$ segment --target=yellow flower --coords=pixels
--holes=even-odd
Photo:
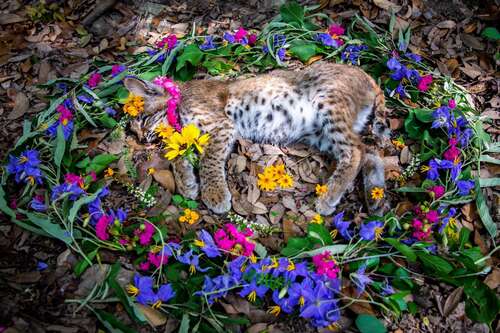
[[[293,180],[291,176],[287,174],[284,174],[284,175],[279,178],[278,178],[277,182],[280,187],[284,189],[291,188],[293,185]]]
[[[316,224],[323,224],[323,219],[320,214],[317,214],[312,218],[311,223]]]
[[[270,172],[272,173],[275,180],[277,180],[285,176],[286,174],[285,168],[284,164],[280,164],[273,166],[269,167]]]
[[[191,225],[197,222],[199,219],[200,218],[198,213],[189,209],[186,208],[183,213],[183,215],[179,217],[179,222],[184,223],[186,222]]]
[[[167,138],[171,136],[174,132],[174,128],[170,126],[163,123],[162,123],[155,128],[155,132],[162,138]]]
[[[280,313],[281,311],[281,307],[277,305],[269,307],[268,311],[267,312],[277,317]]]
[[[167,144],[167,147],[168,151],[165,155],[165,156],[168,160],[172,160],[178,156],[182,155],[186,152],[187,148],[183,146],[185,142],[181,134],[177,132],[175,132],[167,139],[163,141]]]
[[[149,175],[151,175],[155,173],[156,171],[157,170],[153,167],[151,167],[147,169],[148,176]]]
[[[144,105],[144,101],[143,97],[138,96],[134,96],[133,100],[132,102],[135,107],[140,110],[143,109]]]
[[[328,188],[326,184],[324,185],[317,184],[315,189],[316,193],[316,195],[321,197],[322,196],[326,194],[328,190]]]
[[[371,191],[371,198],[375,200],[379,200],[383,198],[384,198],[384,189],[379,187],[373,187]]]
[[[377,241],[382,239],[382,236],[381,236],[383,232],[384,228],[383,225],[382,227],[379,227],[375,228],[374,233],[376,242]]]
[[[125,104],[123,108],[123,111],[133,117],[134,117],[138,116],[139,112],[139,110],[132,104]]]
[[[123,107],[123,111],[133,117],[135,117],[139,115],[144,109],[144,98],[140,96],[136,96],[130,93]]]
[[[183,136],[184,141],[188,146],[189,147],[194,144],[196,140],[200,135],[201,134],[199,129],[193,124],[190,124],[182,128],[181,132],[182,138]]]
[[[196,239],[194,241],[194,245],[200,247],[204,247],[205,245],[205,244],[202,240]]]
[[[133,285],[131,284],[129,284],[126,288],[127,293],[132,296],[137,296],[139,293],[139,289]]]
[[[171,160],[179,156],[182,156],[190,147],[194,145],[196,149],[199,153],[203,153],[203,146],[207,144],[209,139],[209,134],[205,134],[200,136],[201,132],[194,124],[190,124],[182,128],[181,133],[175,132],[164,138],[163,142],[165,143],[168,151],[165,155],[167,159]]]
[[[256,298],[257,294],[256,296],[256,291],[252,291],[249,295],[248,293],[247,299],[251,302],[255,302]]]
[[[105,177],[107,177],[108,178],[113,176],[114,174],[114,170],[108,167],[104,172]]]
[[[398,149],[401,150],[405,147],[405,145],[403,141],[402,138],[398,138],[400,139],[392,140],[393,145]]]
[[[267,191],[271,191],[275,189],[277,185],[272,176],[268,173],[263,173],[265,174],[258,174],[258,185],[261,190]]]
[[[203,153],[203,146],[205,146],[208,142],[210,135],[207,133],[199,137],[194,144],[200,154]]]

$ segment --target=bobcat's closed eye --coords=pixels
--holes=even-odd
[[[238,136],[260,143],[287,145],[298,142],[303,142],[338,160],[337,168],[328,181],[328,191],[316,203],[317,212],[323,215],[330,215],[362,168],[366,193],[374,187],[384,188],[383,165],[378,155],[368,152],[359,135],[372,118],[374,133],[380,136],[386,136],[388,131],[385,125],[385,103],[383,93],[371,77],[360,69],[352,66],[324,63],[317,63],[301,71],[275,71],[250,78],[224,82],[215,80],[195,80],[180,85],[182,100],[178,110],[181,124],[194,123],[204,132],[210,133],[211,139],[200,159],[200,181],[198,186],[192,167],[180,158],[174,162],[174,172],[178,189],[184,196],[194,199],[200,189],[203,202],[215,213],[222,213],[231,209],[231,196],[226,179],[225,163]],[[150,83],[127,77],[124,84],[132,93],[144,97],[148,108],[138,120],[150,141],[154,135],[154,128],[162,122],[166,123],[165,104],[169,97],[167,93],[152,87]],[[374,202],[367,197],[369,209],[376,214],[381,211],[381,201]]]

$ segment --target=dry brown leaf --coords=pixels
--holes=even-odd
[[[26,95],[22,92],[17,92],[14,102],[14,107],[12,111],[8,114],[8,119],[12,119],[10,120],[16,119],[21,117],[28,111],[29,107],[29,101]]]
[[[480,41],[480,39],[472,35],[468,34],[461,34],[460,36],[463,41],[465,45],[473,49],[478,50],[484,50],[486,46],[485,45],[485,44]]]
[[[168,318],[162,313],[157,310],[156,310],[151,307],[142,305],[142,304],[137,303],[136,305],[139,310],[143,313],[147,320],[153,327],[157,327],[165,324],[166,323]]]
[[[369,314],[374,315],[376,314],[373,308],[370,303],[360,302],[354,302],[347,307],[356,314]],[[365,292],[358,296],[356,289],[352,285],[347,285],[342,288],[342,292],[347,296],[356,299],[362,299],[366,298],[367,293]],[[344,303],[349,305],[350,301],[349,300],[345,300]]]
[[[459,287],[454,290],[447,298],[443,306],[443,315],[446,317],[452,313],[455,309],[461,300],[463,293],[463,287]]]
[[[255,214],[266,214],[268,211],[267,207],[261,202],[255,202],[257,203],[253,204],[252,213]]]
[[[445,29],[452,29],[456,27],[456,23],[454,21],[450,20],[446,20],[441,22],[436,25],[438,28]]]
[[[296,213],[298,211],[295,200],[292,195],[285,195],[282,200],[282,205],[283,203],[284,207]]]
[[[250,176],[249,175],[246,182],[248,185],[247,199],[251,204],[255,204],[258,200],[261,194],[261,192],[258,187],[257,185],[257,181],[256,177]]]
[[[4,25],[21,22],[26,20],[28,18],[20,16],[16,14],[8,13],[3,13],[1,14],[0,15],[0,25]]]
[[[249,333],[258,333],[267,331],[267,329],[268,325],[265,323],[256,323],[248,328],[246,332]]]
[[[285,243],[288,242],[289,237],[294,237],[300,234],[301,232],[300,228],[298,227],[292,219],[286,218],[283,221],[283,234]]]
[[[396,207],[395,212],[397,216],[401,216],[405,213],[412,210],[414,206],[414,205],[412,202],[408,201],[402,201],[404,202],[399,202]]]
[[[402,7],[388,0],[373,0],[373,3],[380,8],[390,12],[391,10],[395,13],[399,12],[400,11]]]
[[[175,193],[175,183],[173,175],[171,171],[169,170],[157,170],[152,174],[154,179],[163,187],[172,193]]]
[[[299,175],[302,180],[308,183],[310,183],[317,184],[319,181],[318,177],[314,174],[314,169],[309,161],[306,160],[298,166]]]
[[[487,285],[492,289],[495,290],[500,284],[500,269],[498,268],[494,268],[491,273],[487,276],[484,282]]]
[[[283,216],[285,211],[285,207],[280,203],[276,203],[270,210],[269,215],[269,219],[272,224],[275,224],[279,223]]]

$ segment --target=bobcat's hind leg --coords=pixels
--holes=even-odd
[[[336,205],[339,203],[346,190],[351,186],[359,172],[360,166],[363,159],[364,147],[357,139],[353,144],[341,147],[339,161],[334,172],[327,182],[328,190],[322,197],[318,198],[316,205],[316,209],[319,214],[327,216],[332,214],[335,210]]]
[[[384,165],[382,160],[378,154],[373,151],[369,151],[364,155],[364,159],[362,169],[364,187],[365,197],[369,213],[371,214],[380,215],[383,213],[384,203],[384,198],[376,199],[372,198],[372,190],[383,190],[381,194],[383,197],[385,190],[385,184]]]
[[[210,137],[209,142],[201,158],[200,165],[200,174],[201,196],[202,200],[209,209],[218,214],[225,213],[231,209],[231,194],[228,187],[226,176],[226,161],[234,145],[236,135],[233,123],[228,120],[217,125],[217,127],[210,130]]]
[[[182,157],[177,157],[173,162],[173,169],[174,177],[178,191],[185,197],[189,199],[196,199],[199,193],[199,186],[194,172],[194,168],[188,160]]]

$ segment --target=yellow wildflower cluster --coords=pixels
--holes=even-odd
[[[209,134],[205,134],[201,135],[201,131],[194,124],[190,124],[184,127],[183,127],[180,133],[175,131],[169,136],[162,141],[166,144],[167,151],[168,150],[165,156],[168,160],[172,160],[177,157],[183,155],[193,147],[198,151],[199,154],[203,153],[203,148],[208,142],[209,138]]]
[[[173,134],[174,134],[175,130],[174,128],[164,123],[162,123],[155,128],[155,132],[160,138],[165,139],[169,137]]]
[[[140,96],[136,96],[131,94],[130,93],[123,107],[123,111],[133,117],[135,117],[139,115],[144,109],[144,98]]]
[[[278,186],[283,189],[287,189],[293,187],[293,178],[287,173],[286,173],[284,164],[279,164],[271,166],[265,168],[263,173],[257,175],[258,177],[258,181],[257,183],[260,189],[266,191],[270,191],[275,190]]]
[[[375,200],[379,200],[383,198],[384,198],[384,189],[380,187],[373,187],[371,191],[371,198]]]
[[[186,208],[183,213],[184,214],[179,217],[179,222],[183,223],[187,223],[186,222],[191,225],[195,223],[199,220],[200,217],[198,213],[197,212]]]
[[[326,184],[323,185],[317,184],[315,188],[316,194],[319,198],[320,197],[326,194],[328,190],[328,188]]]
[[[320,214],[315,214],[317,215],[314,215],[311,221],[310,222],[310,223],[317,224],[323,224],[324,221]]]

